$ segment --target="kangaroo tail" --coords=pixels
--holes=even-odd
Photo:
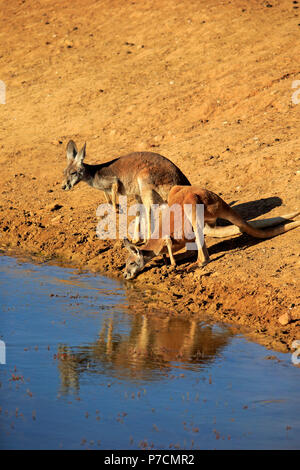
[[[288,221],[299,215],[300,211],[281,216],[267,219],[257,220],[246,222],[232,209],[228,206],[226,213],[224,213],[223,217],[235,225],[224,227],[216,227],[212,228],[205,225],[204,232],[206,235],[218,238],[228,237],[240,234],[241,233],[246,233],[256,238],[270,238],[288,231],[300,226],[300,221],[294,221],[284,225],[276,226]],[[263,228],[275,226],[274,228],[269,228],[265,230],[262,230]]]

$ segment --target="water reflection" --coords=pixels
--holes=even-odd
[[[104,316],[101,330],[96,341],[92,343],[78,346],[59,345],[57,357],[61,381],[61,392],[65,393],[70,389],[79,390],[80,377],[83,373],[96,374],[105,374],[110,377],[135,381],[151,381],[160,380],[169,373],[172,368],[201,370],[215,359],[233,335],[229,327],[218,328],[214,326],[203,324],[193,320],[178,318],[159,318],[143,315],[128,315],[124,324],[124,316],[118,313],[114,313],[109,316]]]
[[[95,442],[103,449],[130,449],[145,448],[145,443],[157,449],[170,449],[176,442],[176,448],[238,449],[269,448],[299,448],[299,418],[295,410],[300,409],[299,396],[299,374],[288,356],[276,354],[277,360],[264,360],[273,353],[258,345],[246,341],[235,327],[216,326],[176,316],[176,298],[173,310],[168,293],[137,289],[109,279],[44,265],[20,264],[11,258],[0,257],[0,293],[1,337],[7,344],[7,365],[0,367],[1,434],[0,447],[12,449],[64,449],[95,448]],[[16,375],[24,380],[15,380]]]

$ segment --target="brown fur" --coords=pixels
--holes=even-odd
[[[204,239],[201,241],[201,235],[205,234],[220,237],[224,237],[244,232],[256,238],[269,238],[286,232],[287,231],[300,226],[300,221],[293,222],[289,224],[265,230],[258,229],[255,225],[268,226],[279,224],[283,221],[296,216],[299,212],[280,217],[259,221],[247,222],[238,214],[218,195],[199,186],[194,185],[192,186],[174,186],[171,190],[168,197],[168,206],[179,205],[184,214],[184,205],[192,205],[193,209],[198,204],[204,204],[204,227],[203,234],[200,234],[195,218],[195,210],[193,213],[193,217],[190,222],[194,235],[198,250],[198,263],[205,266],[210,260]],[[160,238],[156,239],[151,239],[145,244],[138,248],[133,249],[131,245],[125,240],[125,244],[131,253],[126,263],[125,273],[124,277],[129,279],[142,270],[146,263],[159,254],[168,252],[171,260],[171,264],[176,265],[173,253],[183,248],[187,242],[192,242],[186,238],[176,239],[174,236],[174,217],[171,212],[170,227],[170,236],[166,237],[161,232],[161,223],[160,226]],[[228,220],[237,227],[214,227],[216,222],[217,218],[222,218]]]
[[[80,181],[84,181],[94,188],[104,191],[108,202],[113,204],[115,210],[117,206],[117,195],[133,195],[137,201],[145,205],[147,215],[148,235],[150,239],[150,212],[152,204],[159,204],[166,202],[170,189],[175,185],[181,184],[188,185],[190,184],[188,180],[178,167],[164,156],[150,152],[136,152],[121,156],[103,164],[91,165],[84,163],[86,145],[78,153],[76,145],[73,141],[69,141],[67,148],[67,155],[68,165],[64,172],[64,180],[62,188],[68,190]]]

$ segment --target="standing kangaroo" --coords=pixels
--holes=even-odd
[[[159,237],[150,239],[147,243],[140,247],[130,244],[126,238],[124,243],[130,254],[127,260],[124,275],[125,279],[132,279],[138,274],[151,259],[159,255],[168,252],[172,266],[176,264],[173,253],[183,248],[187,242],[191,242],[190,234],[192,230],[192,233],[198,249],[198,263],[202,266],[206,265],[210,260],[204,239],[201,240],[201,235],[207,235],[221,238],[236,235],[244,232],[256,238],[269,238],[286,232],[296,227],[300,226],[300,221],[296,221],[289,224],[265,230],[261,230],[261,228],[279,224],[298,215],[299,212],[269,219],[246,222],[220,197],[214,193],[198,186],[176,186],[171,189],[168,198],[168,204],[169,208],[174,207],[175,211],[171,213],[170,224],[170,230],[168,234],[164,235],[162,225],[165,217],[170,217],[170,211],[166,211],[159,223]],[[183,234],[181,238],[174,237],[175,233],[175,225],[174,220],[179,214],[181,223],[184,219],[185,204],[193,208],[191,215],[187,215],[188,221],[190,225],[185,233],[189,235],[188,239]],[[199,219],[197,222],[196,209],[198,203],[204,205],[204,223],[203,234],[199,228]],[[232,222],[233,226],[220,227],[215,227],[216,218],[222,218]]]
[[[118,157],[108,162],[102,164],[90,165],[83,162],[86,154],[86,143],[78,153],[76,145],[71,139],[67,146],[67,160],[68,164],[64,172],[64,181],[61,189],[70,190],[79,182],[84,181],[94,188],[104,191],[107,201],[112,204],[116,211],[117,205],[117,195],[132,195],[138,203],[144,204],[146,212],[148,233],[146,238],[150,239],[151,233],[151,205],[166,202],[170,189],[175,185],[191,185],[188,180],[178,167],[169,160],[163,156],[152,152],[136,152],[123,156]],[[138,239],[139,225],[139,218],[136,218],[134,239]]]

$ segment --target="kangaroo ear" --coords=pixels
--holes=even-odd
[[[81,165],[82,164],[86,154],[86,142],[80,151],[77,155],[75,160],[77,165]]]
[[[77,147],[74,141],[72,140],[71,139],[68,143],[66,151],[67,151],[67,157],[68,161],[70,161],[74,160],[77,154]]]
[[[124,247],[131,253],[135,253],[133,254],[138,255],[140,254],[140,250],[136,246],[129,242],[130,241],[126,238],[124,238],[123,243]]]

